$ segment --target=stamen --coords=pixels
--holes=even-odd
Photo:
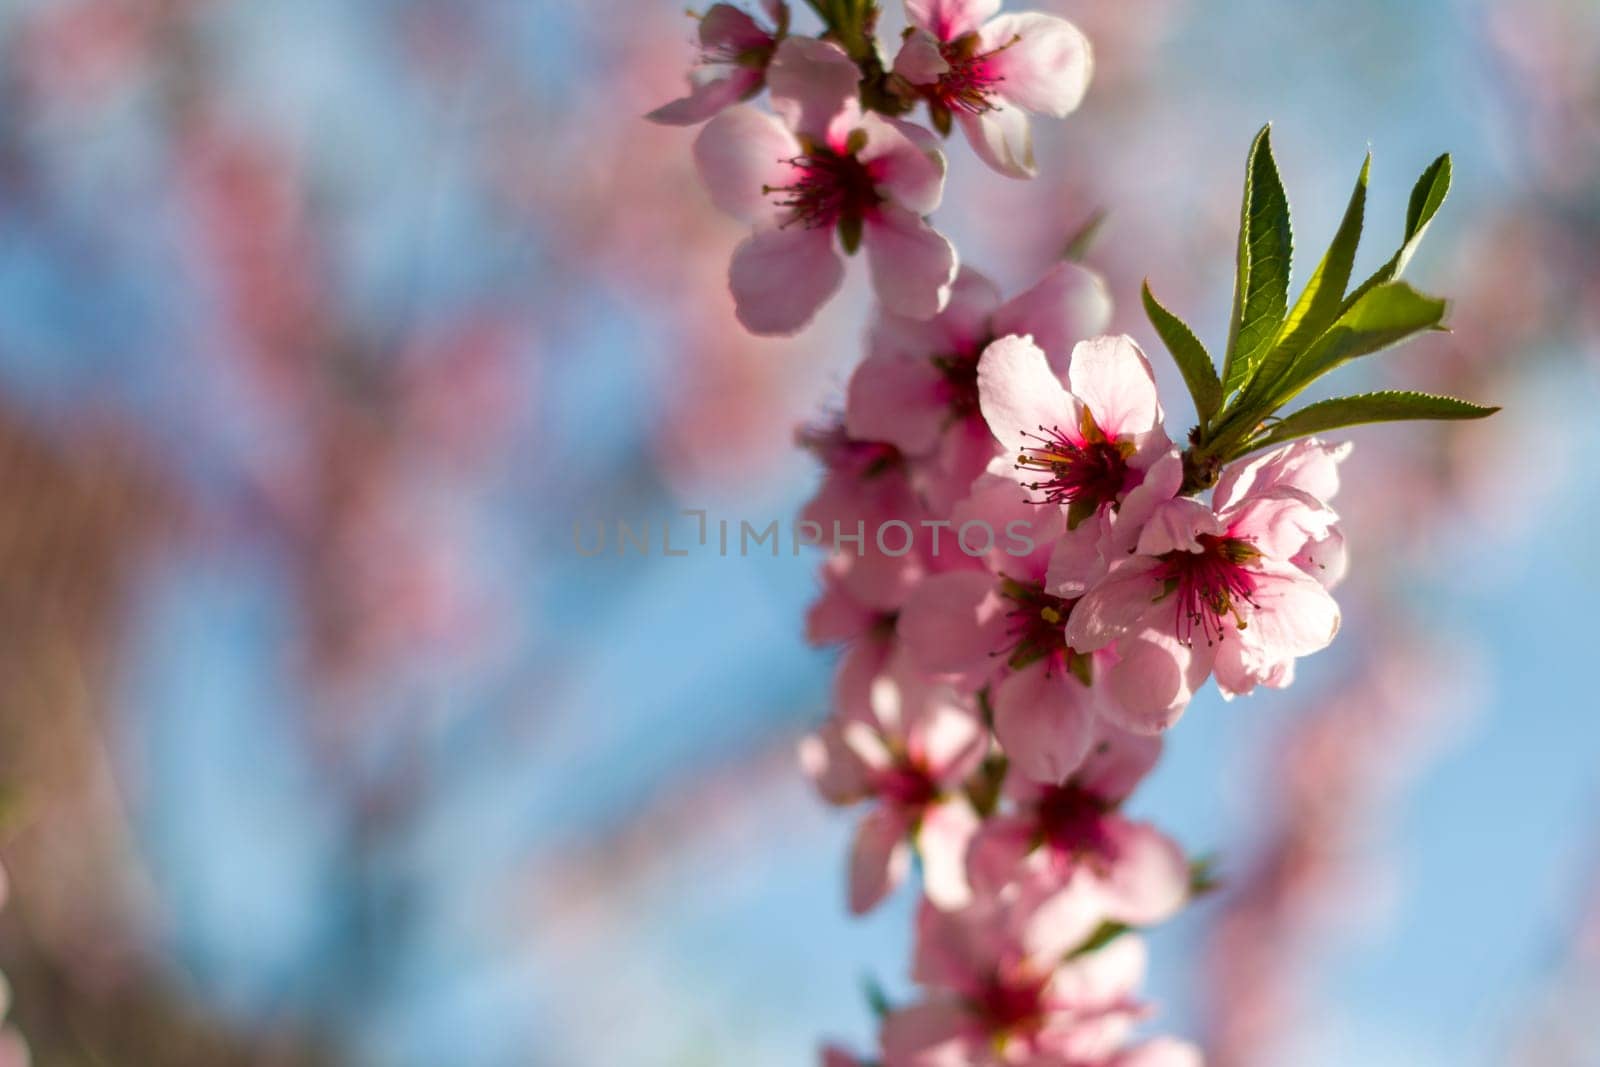
[[[1107,440],[1097,430],[1077,441],[1057,427],[1039,426],[1039,433],[1023,432],[1023,437],[1038,444],[1025,446],[1015,462],[1016,468],[1048,475],[1047,479],[1023,484],[1028,489],[1045,495],[1037,502],[1057,505],[1082,503],[1096,509],[1101,505],[1115,503],[1127,483],[1130,446]]]
[[[1163,596],[1175,594],[1178,637],[1186,644],[1192,644],[1194,631],[1198,625],[1209,646],[1220,641],[1225,631],[1223,619],[1231,616],[1236,629],[1243,630],[1248,625],[1242,613],[1243,604],[1255,609],[1256,576],[1244,565],[1260,557],[1259,551],[1243,539],[1201,535],[1197,539],[1201,547],[1199,551],[1173,551],[1161,557],[1163,565],[1156,573],[1164,585]]]
[[[955,113],[978,115],[994,110],[999,106],[995,100],[997,88],[1004,80],[993,68],[993,58],[1019,41],[1021,36],[1016,36],[1002,46],[985,53],[976,52],[978,39],[976,34],[969,34],[940,46],[941,56],[950,67],[927,92],[933,105]]]
[[[806,153],[783,161],[796,169],[796,178],[791,184],[783,186],[763,186],[763,193],[775,197],[774,204],[788,210],[788,217],[779,225],[784,228],[796,224],[809,228],[832,226],[849,217],[859,218],[871,207],[881,201],[874,180],[864,164],[852,154],[840,154],[825,148],[816,148]]]

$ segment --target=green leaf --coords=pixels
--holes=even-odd
[[[1409,391],[1383,391],[1319,401],[1287,416],[1273,425],[1267,432],[1250,445],[1251,449],[1273,445],[1333,429],[1377,422],[1413,420],[1459,420],[1485,418],[1501,409],[1479,405],[1455,398]]]
[[[869,973],[863,976],[862,980],[863,992],[870,1008],[876,1018],[881,1020],[891,1013],[893,1009],[892,1003],[882,985],[875,976]]]
[[[1337,318],[1350,277],[1362,232],[1372,155],[1368,152],[1341,223],[1330,246],[1279,332],[1278,352],[1287,351],[1290,356],[1301,351]]]
[[[1230,394],[1247,383],[1281,327],[1287,305],[1292,246],[1292,234],[1289,204],[1270,148],[1270,125],[1262,128],[1251,147],[1242,207],[1234,304],[1222,379],[1225,394]]]
[[[1280,407],[1315,380],[1351,360],[1392,346],[1418,333],[1438,326],[1446,313],[1446,301],[1420,293],[1404,282],[1388,282],[1372,289],[1357,299],[1288,369],[1283,378],[1262,401],[1266,413]]]
[[[1203,427],[1215,415],[1222,403],[1223,391],[1212,357],[1187,324],[1164,307],[1154,296],[1146,279],[1142,292],[1144,307],[1153,326],[1175,361],[1188,388]]]
[[[1450,155],[1446,153],[1437,158],[1423,173],[1414,187],[1408,205],[1404,240],[1400,248],[1389,261],[1346,298],[1343,307],[1348,308],[1372,289],[1391,281],[1401,274],[1418,248],[1429,225],[1446,199],[1452,182],[1453,166]]]

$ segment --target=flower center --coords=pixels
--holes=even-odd
[[[949,68],[927,92],[934,104],[950,112],[976,115],[995,110],[998,105],[994,100],[995,88],[1003,79],[994,68],[993,57],[1016,42],[1017,38],[987,53],[978,53],[979,41],[977,34],[971,33],[941,45],[940,52]]]
[[[1246,565],[1259,557],[1260,552],[1245,540],[1201,534],[1197,539],[1201,547],[1198,551],[1172,551],[1160,557],[1162,565],[1156,575],[1164,584],[1163,596],[1176,594],[1178,637],[1191,645],[1195,628],[1200,627],[1208,645],[1218,642],[1225,633],[1223,618],[1230,615],[1237,629],[1245,630],[1246,622],[1241,613],[1243,604],[1255,607],[1256,577]]]
[[[942,394],[952,414],[958,418],[973,417],[979,412],[978,361],[976,356],[936,356],[932,362],[942,376]]]
[[[1097,797],[1075,786],[1065,785],[1051,788],[1039,801],[1036,810],[1043,842],[1056,852],[1074,860],[1086,861],[1097,868],[1104,868],[1115,862],[1118,850],[1105,832],[1104,805]]]
[[[1039,427],[1039,434],[1023,432],[1024,439],[1038,443],[1027,445],[1021,450],[1015,465],[1017,469],[1037,472],[1048,477],[1024,485],[1027,489],[1045,494],[1041,503],[1077,505],[1081,511],[1091,512],[1106,504],[1114,504],[1126,485],[1129,473],[1127,461],[1133,450],[1132,443],[1109,440],[1085,407],[1076,439],[1057,427]]]
[[[895,446],[886,442],[863,440],[850,437],[844,427],[842,417],[802,427],[795,435],[799,447],[813,454],[828,471],[848,470],[867,480],[899,467],[904,457]]]
[[[819,147],[785,161],[794,168],[794,180],[786,186],[763,186],[763,192],[774,197],[774,203],[789,212],[781,227],[797,224],[809,228],[830,227],[846,219],[858,220],[881,199],[869,170],[854,154],[841,154],[830,149]]]
[[[908,762],[903,761],[880,772],[876,782],[878,796],[902,806],[912,808],[925,807],[939,797],[939,788],[923,769]]]
[[[1072,672],[1088,685],[1088,660],[1066,645],[1065,626],[1076,601],[1045,594],[1040,583],[1022,583],[1010,578],[1003,578],[1000,593],[1015,605],[1007,614],[1008,624],[1005,644],[993,654],[1007,656],[1007,665],[1014,670],[1019,670],[1041,660],[1047,661],[1047,670],[1052,671],[1059,667]]]
[[[1018,969],[1011,973],[1005,973],[1005,968],[991,976],[984,984],[973,1006],[994,1036],[1001,1037],[1009,1033],[1032,1029],[1042,1022],[1045,1014],[1043,999],[1045,980],[1032,975],[1026,969]]]

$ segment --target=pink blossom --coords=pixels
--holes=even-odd
[[[665,105],[646,116],[649,120],[666,125],[693,125],[705,121],[736,102],[755,96],[765,84],[767,66],[788,26],[789,10],[784,0],[763,0],[763,7],[776,26],[770,31],[742,10],[728,3],[714,3],[699,20],[698,32],[700,55],[690,77],[690,94]]]
[[[1238,474],[1225,475],[1210,505],[1183,497],[1160,504],[1140,534],[1135,555],[1119,563],[1083,597],[1068,626],[1068,638],[1080,649],[1096,649],[1131,633],[1148,632],[1173,640],[1188,660],[1185,671],[1214,672],[1220,689],[1228,696],[1251,691],[1257,684],[1283,687],[1291,679],[1294,660],[1328,646],[1338,630],[1340,609],[1319,580],[1308,573],[1319,565],[1305,556],[1310,547],[1341,545],[1333,511],[1294,482],[1326,475],[1338,456],[1298,442],[1254,461]]]
[[[829,1044],[823,1047],[820,1056],[820,1067],[865,1067],[863,1061],[848,1051],[836,1045]]]
[[[988,734],[972,707],[946,687],[925,684],[912,671],[891,668],[873,684],[867,706],[840,705],[832,719],[800,745],[800,762],[821,793],[831,803],[878,802],[859,824],[852,848],[849,887],[849,908],[858,915],[871,909],[902,881],[910,866],[912,843],[922,858],[926,895],[945,907],[962,907],[969,898],[965,868],[966,851],[979,819],[961,790],[966,778],[976,770],[987,750]]]
[[[883,1067],[993,1067],[1023,1065],[1058,1067],[1101,1062],[1117,1052],[1145,1010],[1133,997],[1145,970],[1145,947],[1135,935],[1125,935],[1092,952],[1068,959],[1098,925],[1099,917],[1066,894],[1041,895],[1024,888],[1004,899],[982,898],[966,909],[948,913],[925,905],[919,914],[913,978],[929,990],[924,1000],[889,1014],[882,1028]]]
[[[846,428],[855,436],[886,441],[919,461],[913,474],[919,489],[932,508],[944,513],[965,494],[996,453],[997,445],[979,411],[978,364],[983,351],[995,338],[1014,333],[1032,335],[1041,347],[1064,368],[1071,343],[1104,329],[1112,312],[1106,288],[1097,275],[1073,264],[1057,264],[1033,287],[1004,304],[994,283],[967,266],[957,276],[947,308],[930,320],[915,320],[879,309],[869,334],[869,353],[850,379],[845,416]]]
[[[839,566],[835,576],[857,601],[879,611],[895,611],[932,565],[928,544],[920,535],[926,514],[910,481],[910,471],[903,455],[891,444],[852,438],[839,426],[802,430],[801,442],[824,464],[824,476],[818,490],[802,509],[802,520],[816,525],[808,531],[819,544],[850,557],[849,564]]]
[[[959,123],[975,152],[992,168],[1010,177],[1031,178],[1036,172],[1028,112],[1062,118],[1077,108],[1087,90],[1093,67],[1089,42],[1072,23],[1052,15],[1030,12],[996,16],[1000,0],[906,0],[907,15],[912,25],[894,63],[894,72],[927,102],[935,124],[946,131],[952,117]]]
[[[856,95],[860,72],[846,54],[832,43],[790,37],[779,44],[767,75],[776,118],[747,107],[729,109],[706,126],[695,143],[696,164],[715,204],[725,212],[754,224],[755,232],[735,252],[729,277],[739,321],[756,334],[792,334],[803,328],[841,285],[845,266],[836,244],[853,253],[858,241],[865,249],[875,293],[886,309],[913,318],[930,319],[946,306],[957,268],[955,248],[923,219],[940,204],[945,162],[930,134],[908,123],[861,111]]]
[[[999,893],[1009,884],[1030,879],[1068,891],[1084,891],[1107,918],[1136,926],[1152,925],[1174,915],[1188,897],[1189,867],[1182,849],[1153,826],[1125,818],[1117,809],[1160,756],[1161,740],[1104,726],[1092,752],[1067,783],[1047,786],[1010,774],[1004,786],[1013,811],[992,816],[981,827],[969,850],[969,880],[977,893]]]
[[[989,346],[979,363],[978,388],[981,411],[995,437],[1017,457],[1013,470],[1017,482],[1046,502],[1068,506],[1072,526],[1086,516],[1118,506],[1161,460],[1172,492],[1176,492],[1176,455],[1163,427],[1163,414],[1149,362],[1134,341],[1126,336],[1106,336],[1078,343],[1072,351],[1064,385],[1039,346],[1029,337],[1007,336]]]

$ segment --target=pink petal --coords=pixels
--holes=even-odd
[[[1188,898],[1190,873],[1188,861],[1181,847],[1149,824],[1129,821],[1118,816],[1109,816],[1103,829],[1114,845],[1117,855],[1101,885],[1108,917],[1135,926],[1146,926],[1161,922],[1177,913]]]
[[[946,690],[927,699],[912,714],[907,725],[907,746],[912,759],[925,768],[938,784],[945,788],[956,789],[978,767],[987,751],[988,735],[981,719],[969,705],[956,703],[952,692]]]
[[[983,1037],[959,1001],[953,998],[940,998],[895,1011],[886,1018],[882,1027],[883,1067],[971,1067],[980,1053]]]
[[[803,329],[840,286],[844,275],[844,263],[834,249],[832,230],[796,228],[761,230],[737,247],[730,268],[730,285],[735,301],[738,320],[751,332],[760,335],[791,335]]]
[[[1324,537],[1337,521],[1337,515],[1324,504],[1299,490],[1288,486],[1280,486],[1269,490],[1248,494],[1243,500],[1221,516],[1231,535],[1249,540],[1257,550],[1276,560],[1289,560],[1302,549],[1307,541]]]
[[[1102,333],[1110,323],[1112,308],[1109,292],[1102,277],[1074,263],[1059,263],[1050,269],[1037,283],[1002,306],[993,315],[993,332],[996,337],[1012,334],[1032,336],[1036,345],[1043,349],[1054,371],[1064,380],[1072,346],[1080,340]]]
[[[890,892],[903,881],[910,868],[911,852],[907,837],[910,827],[904,815],[892,806],[883,805],[866,815],[858,827],[852,848],[849,887],[849,908],[853,914],[861,915],[871,910]]]
[[[907,33],[893,63],[892,72],[914,85],[929,85],[935,83],[951,68],[942,55],[939,40],[926,30],[916,27]]]
[[[908,20],[916,26],[931,31],[940,41],[950,41],[974,31],[1000,11],[1002,0],[906,0],[905,7]]]
[[[802,739],[799,745],[798,754],[802,769],[823,797],[830,803],[841,805],[855,803],[871,795],[870,783],[872,770],[844,740],[844,723],[837,719],[830,719],[817,732]]]
[[[1335,527],[1330,529],[1325,537],[1308,542],[1291,560],[1293,564],[1313,577],[1326,588],[1331,590],[1343,580],[1348,568],[1348,555],[1343,533]]]
[[[794,131],[819,143],[826,143],[832,124],[856,97],[860,71],[840,46],[813,38],[790,36],[779,45],[767,70],[767,82],[773,109]]]
[[[821,1067],[862,1067],[862,1062],[851,1053],[835,1045],[829,1045],[824,1047],[821,1053]]]
[[[1041,433],[1040,427],[1057,427],[1074,434],[1079,423],[1079,405],[1052,372],[1042,350],[1028,337],[1006,336],[989,345],[981,357],[978,376],[980,407],[991,431],[1006,449],[1019,454],[1034,441],[1025,435]]]
[[[975,482],[999,455],[1000,447],[981,418],[966,418],[945,430],[933,460],[921,465],[916,470],[917,485],[928,505],[936,513],[949,513],[958,503],[969,495]]]
[[[1313,438],[1298,440],[1252,459],[1230,465],[1223,473],[1213,494],[1214,506],[1221,512],[1250,493],[1286,486],[1298,489],[1325,503],[1333,499],[1340,487],[1339,466],[1352,450],[1349,442],[1334,447]]]
[[[1253,610],[1249,613],[1247,629],[1229,633],[1228,640],[1239,639],[1242,645],[1253,651],[1252,661],[1263,665],[1320,651],[1332,642],[1340,626],[1340,610],[1337,603],[1321,584],[1293,566],[1261,560],[1259,564]]]
[[[1132,733],[1102,722],[1097,742],[1074,778],[1075,783],[1084,789],[1115,804],[1128,796],[1159,760],[1163,745],[1160,737]]]
[[[1069,646],[1081,652],[1094,651],[1104,647],[1136,627],[1151,608],[1161,589],[1155,573],[1161,565],[1158,561],[1144,557],[1135,557],[1113,568],[1074,607],[1067,624],[1066,637]]]
[[[644,116],[650,121],[665,125],[685,126],[698,124],[757,92],[763,83],[763,75],[761,71],[741,67],[732,69],[720,76],[693,84],[688,95],[665,105]]]
[[[1073,877],[1064,888],[1059,888],[1053,880],[1040,877],[1023,883],[1012,913],[1022,920],[1016,934],[1028,958],[1038,964],[1048,967],[1058,964],[1066,954],[1080,946],[1105,920],[1100,895],[1087,879]],[[1075,989],[1087,983],[1077,981]]]
[[[1203,1057],[1199,1049],[1192,1045],[1169,1038],[1159,1038],[1142,1043],[1119,1054],[1108,1063],[1105,1067],[1204,1067]]]
[[[1107,542],[1107,553],[1112,556],[1135,552],[1145,526],[1161,508],[1175,497],[1181,488],[1183,475],[1181,455],[1174,449],[1169,448],[1147,469],[1141,482],[1126,494],[1113,516],[1113,530]],[[1207,519],[1208,525],[1215,526],[1215,520]],[[1192,539],[1184,542],[1187,548]]]
[[[1133,339],[1125,335],[1109,335],[1078,343],[1072,353],[1069,370],[1069,388],[1088,408],[1098,425],[1106,434],[1119,440],[1137,439],[1157,428],[1163,416],[1152,370],[1147,359]]]
[[[1108,698],[1101,706],[1101,712],[1117,727],[1138,734],[1157,734],[1167,729],[1180,717],[1207,676],[1211,657],[1179,641],[1174,633],[1145,630],[1119,640],[1116,647],[1117,661],[1107,673],[1105,681]]]
[[[1058,969],[1051,983],[1050,992],[1052,1000],[1060,1004],[1085,1009],[1108,1007],[1131,999],[1142,983],[1148,962],[1148,951],[1142,939],[1136,935],[1124,934],[1096,951],[1076,958]]]
[[[933,450],[949,417],[949,409],[942,392],[943,377],[929,359],[911,359],[873,355],[863,360],[852,375],[848,386],[845,415],[848,434],[860,440],[889,442],[909,455],[923,455]]]
[[[925,901],[919,906],[916,917],[916,933],[911,972],[911,979],[920,985],[968,995],[979,992],[988,973],[998,961],[1005,948],[994,930],[997,902],[985,899],[957,912],[940,910]]]
[[[1014,179],[1029,179],[1038,174],[1030,123],[1027,114],[1021,108],[1003,105],[980,114],[962,114],[959,119],[962,130],[978,158],[998,173]]]
[[[857,160],[865,165],[878,191],[914,215],[925,216],[936,210],[941,202],[945,173],[945,159],[937,143],[925,130],[901,120],[867,113],[856,126],[867,134],[867,142],[857,153]]]
[[[1227,532],[1224,524],[1206,504],[1186,497],[1177,497],[1164,500],[1155,507],[1139,534],[1136,548],[1140,555],[1153,557],[1176,551],[1200,551],[1198,538],[1203,535],[1218,536]]]
[[[783,186],[791,183],[795,169],[785,161],[800,155],[800,144],[778,119],[749,107],[735,107],[717,116],[701,131],[694,142],[693,153],[699,174],[714,204],[725,213],[744,221],[776,218],[779,211],[762,188]]]
[[[701,19],[699,27],[699,37],[703,50],[725,50],[734,53],[769,47],[774,39],[749,14],[728,3],[712,4]]]
[[[1105,573],[1106,567],[1100,551],[1100,545],[1108,520],[1104,514],[1089,517],[1074,530],[1064,531],[1052,547],[1045,579],[1045,590],[1052,595],[1068,598],[1076,598],[1088,590]]]
[[[893,202],[882,204],[866,218],[863,240],[876,296],[890,312],[914,318],[930,318],[942,311],[948,301],[957,269],[956,251],[950,242],[918,216]]]
[[[1095,720],[1090,689],[1058,667],[1049,673],[1043,661],[1010,674],[996,687],[993,698],[995,735],[1012,762],[1012,769],[1040,782],[1063,782],[1080,766],[1094,740]]]
[[[1064,19],[1034,11],[999,16],[983,26],[980,36],[982,50],[1003,49],[990,60],[991,68],[1000,78],[999,91],[1004,98],[1031,112],[1062,118],[1078,108],[1091,80],[1093,65],[1090,44],[1078,28]]]
[[[966,546],[975,550],[992,540],[992,549],[984,556],[990,571],[1028,583],[1038,582],[1045,578],[1055,543],[1066,534],[1066,519],[1061,508],[1050,504],[1041,505],[1031,502],[1011,478],[986,472],[976,480],[968,497],[957,504],[951,511],[952,530],[957,538],[967,529]]]
[[[898,619],[898,632],[909,655],[924,669],[938,674],[962,676],[982,674],[993,666],[992,652],[1001,646],[1006,632],[1006,603],[997,593],[995,580],[987,571],[958,571],[929,576],[910,595]]]
[[[1017,816],[993,815],[984,821],[972,840],[967,854],[968,876],[971,887],[978,893],[993,896],[1017,879],[1021,867],[1034,846],[1035,828],[1033,821]]]
[[[916,833],[917,848],[922,860],[925,894],[931,903],[944,910],[960,909],[971,903],[972,893],[967,881],[966,864],[968,848],[981,820],[963,796],[929,806],[924,811]]]
[[[880,308],[874,318],[869,334],[868,348],[872,356],[887,356],[927,363],[935,357],[978,357],[978,346],[988,340],[990,315],[999,304],[999,292],[993,283],[973,268],[962,265],[953,284],[949,301],[944,310],[931,319],[919,320],[893,314]]]

